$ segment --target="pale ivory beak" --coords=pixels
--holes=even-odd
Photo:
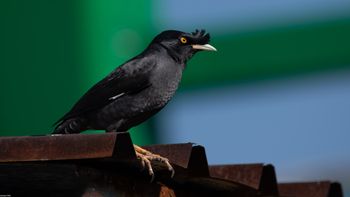
[[[194,49],[201,50],[213,51],[217,51],[217,49],[209,44],[200,45],[196,44],[194,45],[192,45],[193,50]]]

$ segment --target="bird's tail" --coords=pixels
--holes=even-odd
[[[72,119],[64,120],[58,124],[52,134],[68,134],[79,133],[87,129],[87,122],[85,119],[81,118],[70,118]]]

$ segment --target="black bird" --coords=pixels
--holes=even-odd
[[[140,54],[118,67],[107,76],[95,85],[74,105],[72,109],[59,120],[53,134],[66,134],[79,133],[88,129],[103,130],[107,132],[124,132],[148,119],[163,108],[173,96],[177,89],[187,62],[196,52],[204,50],[211,51],[217,51],[214,47],[208,44],[211,36],[203,30],[190,33],[172,30],[168,30],[163,32],[156,36],[146,49]],[[150,164],[150,160],[159,160],[165,162],[169,168],[173,173],[173,170],[167,159],[158,155],[155,155],[135,145],[136,154],[144,166],[146,165],[153,178],[153,171]]]

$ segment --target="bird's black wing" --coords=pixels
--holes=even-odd
[[[128,94],[134,94],[150,86],[151,85],[149,80],[151,73],[155,66],[155,62],[151,60],[143,58],[139,59],[137,58],[128,62],[121,66],[116,69],[106,77],[96,84],[83,95],[78,102],[74,105],[72,109],[60,119],[56,123],[56,124],[60,122],[83,114],[103,107],[122,96]]]

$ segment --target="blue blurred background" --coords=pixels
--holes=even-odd
[[[166,108],[148,122],[132,129],[133,139],[137,144],[194,142],[205,145],[210,163],[239,163],[262,162],[275,164],[279,181],[295,181],[328,179],[341,181],[348,196],[350,191],[350,69],[350,1],[346,0],[280,0],[188,1],[183,0],[171,1],[164,0],[146,1],[88,1],[63,0],[55,2],[41,0],[25,1],[15,0],[0,2],[1,19],[0,118],[0,136],[46,134],[51,132],[53,123],[67,111],[86,90],[116,67],[143,50],[156,34],[166,29],[176,29],[190,32],[197,28],[206,28],[212,35],[212,44],[218,49],[217,53],[200,52],[189,62],[178,93]]]

